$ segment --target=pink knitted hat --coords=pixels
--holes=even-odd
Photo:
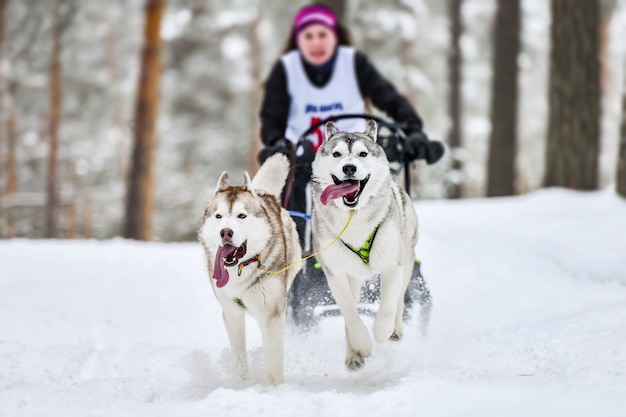
[[[321,24],[332,30],[337,35],[336,25],[337,25],[336,17],[332,11],[325,7],[317,5],[312,5],[301,8],[294,18],[294,28],[296,37],[306,27],[312,24]]]

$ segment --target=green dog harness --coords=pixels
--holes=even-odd
[[[378,230],[378,226],[369,237],[362,247],[358,248],[350,245],[345,242],[346,241],[341,240],[344,245],[353,252],[360,257],[364,264],[369,264],[370,254],[371,248],[377,232]]]

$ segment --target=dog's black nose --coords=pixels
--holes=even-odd
[[[355,165],[351,164],[348,164],[343,166],[343,172],[347,175],[351,176],[355,174],[357,170],[357,168]]]
[[[228,241],[232,239],[233,235],[233,233],[232,229],[228,228],[223,228],[225,229],[221,229],[220,234],[220,238],[221,236],[222,240]]]

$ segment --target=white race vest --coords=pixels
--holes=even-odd
[[[351,113],[364,113],[364,101],[359,89],[355,71],[354,48],[343,47],[338,48],[336,59],[331,77],[327,84],[322,88],[317,87],[310,82],[306,74],[299,51],[292,51],[281,57],[287,78],[287,88],[291,100],[285,137],[294,143],[298,141],[301,135],[313,124],[328,117]],[[339,131],[364,132],[366,122],[362,119],[347,119],[339,120],[335,123]],[[313,144],[315,151],[326,140],[323,125],[307,137]]]

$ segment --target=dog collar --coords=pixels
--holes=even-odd
[[[377,226],[376,229],[370,234],[368,238],[362,247],[358,248],[350,245],[345,242],[346,241],[341,240],[342,243],[349,249],[361,258],[364,264],[369,264],[370,253],[376,234],[378,230]]]
[[[255,262],[257,262],[257,268],[261,268],[261,256],[260,254],[256,254],[255,256],[247,260],[241,262],[238,266],[238,276],[241,276],[241,274],[244,268],[249,265]]]

